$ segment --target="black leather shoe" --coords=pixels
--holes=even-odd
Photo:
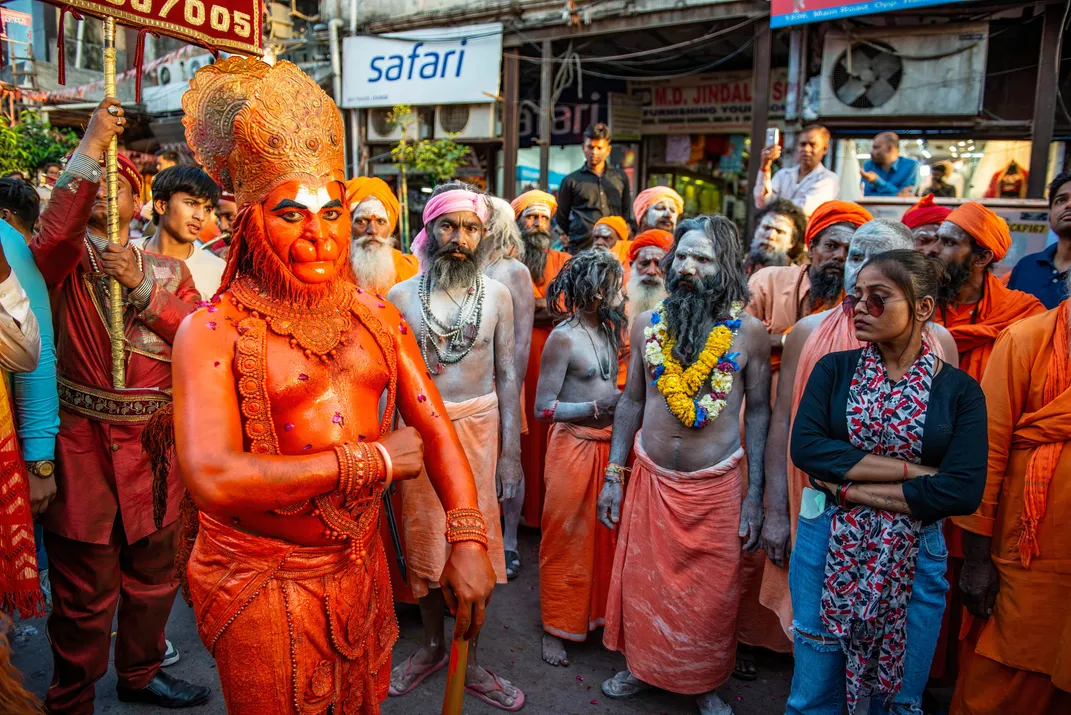
[[[202,705],[209,699],[211,691],[206,687],[198,686],[183,680],[173,677],[162,671],[158,672],[146,687],[136,690],[117,685],[117,694],[120,702],[139,703],[155,705],[159,707],[176,709]]]

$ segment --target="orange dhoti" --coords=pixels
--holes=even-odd
[[[201,513],[200,530],[187,570],[200,639],[216,660],[226,706],[230,715],[284,714],[342,712],[358,715],[376,715],[389,687],[391,650],[398,633],[383,550],[376,528],[369,529],[366,551],[370,556],[361,564],[350,560],[350,546],[301,547],[289,542],[239,532]]]
[[[478,494],[478,504],[487,526],[488,552],[498,583],[507,583],[496,481],[496,472],[499,449],[499,414],[497,393],[491,393],[459,403],[444,402],[447,412],[464,450],[474,475]],[[410,585],[415,596],[421,598],[427,595],[430,588],[436,588],[452,549],[446,539],[446,516],[440,501],[426,473],[422,472],[418,478],[402,482],[402,529],[405,541]]]
[[[546,496],[541,522],[542,538],[540,549],[540,596],[543,628],[547,633],[571,641],[585,641],[589,631],[603,625],[616,541],[615,533],[598,522],[597,503],[608,461],[612,427],[599,429],[558,422],[550,430],[545,474]]]
[[[544,477],[544,461],[546,457],[549,426],[535,417],[535,400],[541,365],[541,357],[551,329],[547,327],[535,326],[533,330],[528,366],[524,382],[522,408],[526,416],[528,432],[521,436],[521,455],[525,486],[522,515],[528,526],[536,526],[540,524],[545,490]]]
[[[713,467],[690,473],[667,470],[656,465],[643,449],[641,433],[634,445],[635,463],[623,506],[608,598],[604,642],[609,649],[623,652],[631,673],[645,683],[680,694],[702,694],[726,682],[735,664],[737,614],[740,597],[741,540],[739,534],[743,449]]]

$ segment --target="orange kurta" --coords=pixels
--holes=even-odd
[[[627,272],[630,266],[629,255],[632,241],[625,239],[619,239],[615,245],[609,250],[619,261]]]
[[[604,642],[607,648],[624,653],[629,670],[643,682],[676,693],[696,695],[710,691],[726,681],[734,668],[741,546],[739,527],[743,482],[741,449],[719,464],[703,470],[687,473],[661,468],[652,461],[642,446],[642,432],[634,444],[635,462],[623,504],[607,607]]]
[[[992,617],[973,627],[957,687],[953,712],[976,714],[1071,712],[1071,615],[1066,602],[1071,589],[1071,468],[1071,450],[1065,446],[1071,439],[1071,384],[1068,379],[1068,336],[1065,322],[1062,334],[1058,334],[1058,320],[1067,320],[1068,300],[1055,309],[1017,323],[996,340],[982,384],[987,401],[989,449],[988,477],[982,503],[975,515],[954,518],[956,525],[975,533],[992,536],[991,555],[999,574],[999,589]],[[1031,460],[1040,459],[1044,445],[1057,445],[1046,470],[1033,476],[1037,485],[1051,478],[1034,502],[1041,506],[1036,530],[1037,550],[1026,567],[1020,544]],[[1055,397],[1045,395],[1046,381],[1056,361],[1062,361],[1063,383],[1050,388]]]
[[[540,525],[544,493],[544,468],[549,428],[547,424],[536,419],[534,408],[543,350],[553,326],[537,326],[533,330],[528,366],[524,382],[524,408],[528,426],[528,433],[521,436],[521,456],[525,482],[525,492],[522,515],[526,523],[531,526]],[[543,281],[538,284],[533,283],[534,296],[538,300],[546,298],[547,289],[571,255],[551,249],[548,254]]]
[[[829,309],[841,301],[839,296],[835,302],[827,304],[824,300],[811,310],[810,297],[809,263],[802,265],[776,266],[762,268],[751,276],[748,281],[750,300],[745,310],[762,322],[770,334],[785,334],[803,317]],[[781,349],[774,349],[771,355],[771,368],[776,372],[780,367]]]
[[[556,422],[550,430],[547,461],[545,472],[546,496],[542,517],[542,538],[540,546],[540,597],[543,627],[547,633],[572,641],[585,641],[588,632],[604,624],[607,595],[613,563],[617,534],[602,525],[597,519],[597,503],[608,461],[612,426],[601,429]]]
[[[393,249],[392,255],[396,273],[395,282],[400,283],[416,275],[419,271],[419,261],[416,255],[403,253],[397,249]]]
[[[478,494],[478,504],[487,526],[488,554],[499,583],[507,583],[496,481],[499,441],[499,414],[497,393],[492,393],[459,403],[443,402],[463,448],[474,476]],[[449,556],[451,547],[446,540],[446,514],[426,472],[422,472],[418,478],[402,482],[402,530],[405,536],[409,574],[409,585],[417,598],[427,595],[429,588],[436,587]]]

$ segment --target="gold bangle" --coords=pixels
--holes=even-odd
[[[343,495],[347,495],[352,486],[353,474],[353,468],[352,457],[349,452],[345,443],[334,446],[334,449],[338,463],[338,478],[339,478],[337,490]]]
[[[378,442],[374,442],[373,445],[377,449],[383,460],[386,473],[384,481],[384,491],[388,490],[393,478],[393,472],[392,461],[388,452],[384,446]]]
[[[452,509],[446,513],[446,540],[451,544],[463,541],[473,541],[481,544],[486,548],[488,544],[484,519],[482,513],[479,509],[466,508]]]

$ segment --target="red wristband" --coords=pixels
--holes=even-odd
[[[908,464],[905,460],[903,464],[904,474],[904,481],[906,481],[909,479],[908,472]]]

